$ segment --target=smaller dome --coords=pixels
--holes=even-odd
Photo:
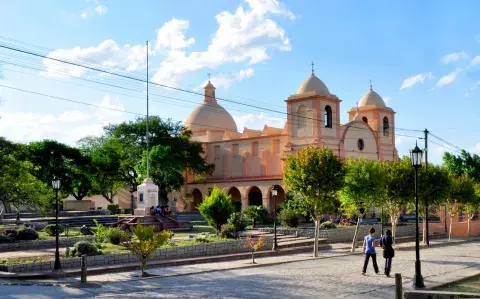
[[[328,89],[326,85],[317,77],[312,73],[300,86],[297,92],[297,94],[303,95],[304,94],[311,93],[315,93],[322,96],[330,96],[329,90]]]
[[[365,94],[364,94],[360,101],[358,105],[359,107],[370,106],[374,106],[380,108],[386,108],[386,107],[385,103],[381,96],[372,89],[371,89]]]

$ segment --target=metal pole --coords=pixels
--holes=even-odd
[[[428,199],[426,196],[424,200],[425,202],[425,217],[424,221],[425,229],[426,236],[425,237],[427,247],[429,247],[429,227],[428,216],[429,212],[428,205]],[[428,134],[429,132],[426,128],[424,132],[425,134],[425,147],[424,151],[425,157],[425,170],[427,173],[428,169]]]
[[[147,108],[146,123],[146,141],[147,151],[146,149],[147,157],[147,165],[146,174],[148,179],[149,177],[149,127],[149,77],[148,52],[149,51],[148,46],[149,44],[147,40],[146,45],[146,52],[147,50],[146,56],[146,60],[147,64],[146,69],[147,74],[146,91],[146,104]]]
[[[395,288],[396,286],[395,295],[395,299],[401,299],[403,298],[402,281],[402,277],[400,273],[396,273],[395,276]]]
[[[274,241],[272,250],[277,250],[278,246],[277,242],[277,238],[276,221],[276,195],[272,196],[274,197]]]
[[[55,255],[54,270],[60,270],[61,268],[59,252],[59,238],[58,219],[59,206],[58,203],[58,189],[56,189],[56,212],[55,221],[56,227],[55,231],[56,237],[56,248]]]
[[[419,216],[418,211],[419,213],[418,204],[418,166],[415,166],[415,200],[416,222],[415,248],[416,252],[415,271],[415,276],[413,281],[414,283],[414,287],[417,288],[423,288],[424,286],[423,278],[421,274],[420,254],[419,239]]]
[[[81,283],[86,283],[87,281],[87,256],[88,255],[84,254],[81,257]]]

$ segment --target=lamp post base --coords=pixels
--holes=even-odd
[[[278,245],[276,240],[275,239],[272,247],[272,251],[277,251],[278,249]]]
[[[415,274],[413,280],[413,287],[417,289],[419,288],[423,288],[425,287],[423,277],[421,274],[420,269],[420,262],[418,259],[415,263]]]

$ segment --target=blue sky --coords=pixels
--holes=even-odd
[[[96,1],[92,0],[62,1],[58,0],[26,1],[19,0],[0,2],[0,43],[101,68],[111,67],[133,76],[145,78],[145,40],[150,42],[150,79],[156,82],[198,91],[210,72],[217,89],[217,96],[285,112],[284,101],[310,73],[310,61],[314,61],[317,76],[325,82],[331,92],[342,99],[342,123],[347,120],[347,112],[368,91],[370,78],[375,89],[396,112],[397,133],[412,136],[422,134],[399,129],[428,130],[456,145],[473,152],[480,152],[480,138],[477,132],[480,88],[480,3],[476,1],[402,1],[397,3],[386,1],[244,1]],[[110,111],[0,87],[0,134],[14,140],[24,141],[53,138],[72,144],[85,135],[100,134],[103,124],[135,118],[129,112],[144,113],[145,86],[138,82],[57,64],[0,48],[0,63],[3,75],[0,85],[13,87],[121,110]],[[202,101],[201,97],[154,86],[151,95],[151,113],[182,121],[196,105]],[[281,127],[287,115],[229,103],[221,102],[234,116],[239,127],[261,128],[265,123]],[[402,155],[414,146],[415,138],[397,136],[397,147]],[[430,158],[438,163],[445,148],[431,143]],[[162,98],[168,95],[181,100]]]

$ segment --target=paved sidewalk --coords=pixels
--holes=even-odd
[[[352,255],[345,251],[331,250],[322,253],[322,258],[313,259],[307,254],[299,254],[288,256],[260,258],[257,266],[245,268],[247,261],[240,261],[170,267],[154,269],[148,272],[162,275],[162,277],[140,279],[133,277],[138,271],[116,274],[89,276],[89,282],[98,281],[103,288],[91,289],[79,289],[62,286],[47,287],[43,286],[0,286],[1,298],[139,298],[304,298],[394,298],[394,279],[374,274],[370,266],[367,277],[361,275],[362,256],[358,254]],[[422,272],[429,287],[467,276],[480,273],[480,253],[478,243],[458,243],[452,246],[436,247],[421,251],[422,265]],[[410,287],[414,270],[414,259],[415,255],[413,250],[405,250],[397,253],[393,263],[393,273],[402,273],[405,290]],[[62,284],[73,283],[75,279],[63,279]],[[383,259],[378,262],[382,268]]]

